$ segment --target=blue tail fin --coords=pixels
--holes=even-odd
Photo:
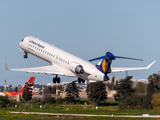
[[[103,59],[103,60],[100,65],[96,65],[97,69],[99,70],[106,75],[111,72],[111,66],[110,68],[113,59],[114,60],[117,58],[126,59],[135,60],[144,61],[141,59],[131,58],[118,56],[114,56],[112,53],[108,52],[107,52],[105,56],[98,57],[90,60],[88,61],[93,61],[101,59]]]
[[[111,68],[110,68],[112,60],[107,59],[103,59],[103,60],[100,65],[96,65],[97,69],[106,75],[111,72]]]
[[[115,56],[111,53],[109,52],[108,51],[104,57],[103,55],[103,59],[100,65],[96,65],[97,69],[99,70],[106,75],[111,72],[111,67],[110,67],[113,59],[114,60],[115,60]],[[102,58],[102,57],[101,56],[101,58]]]

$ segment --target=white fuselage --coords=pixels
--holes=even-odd
[[[40,40],[37,38],[30,36],[23,39],[23,40],[19,45],[22,50],[33,55],[46,61],[53,65],[53,64],[60,68],[63,72],[65,76],[75,77],[79,77],[85,80],[90,80],[103,81],[104,79],[104,74],[97,69],[96,66],[87,61],[86,61],[71,54],[56,47],[45,42]],[[83,66],[85,72],[82,74],[78,74],[74,72],[71,68],[71,67],[73,63],[76,63],[81,65],[82,66]]]

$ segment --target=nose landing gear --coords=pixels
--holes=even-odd
[[[25,58],[23,59],[28,58],[28,53],[24,51],[25,55],[23,57]]]

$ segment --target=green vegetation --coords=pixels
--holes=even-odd
[[[154,109],[160,109],[160,93],[154,93],[152,96],[152,101],[151,102]]]
[[[155,109],[159,109],[160,107],[160,103],[159,105],[160,98],[158,93],[160,92],[160,75],[159,73],[157,74],[154,73],[148,77],[149,83],[148,85],[141,83],[137,83],[136,87],[133,88],[133,82],[131,80],[132,76],[129,76],[124,79],[120,80],[118,84],[116,84],[116,88],[115,89],[117,90],[117,94],[115,96],[115,100],[118,101],[119,101],[119,108],[120,110],[131,109],[150,109],[154,108]]]
[[[13,106],[17,103],[15,100],[9,100],[7,96],[0,96],[0,108],[5,108]]]
[[[19,120],[24,119],[22,120],[27,120],[36,119],[34,120],[43,119],[59,119],[72,120],[70,119],[75,120],[82,120],[80,119],[86,120],[90,119],[93,120],[97,120],[101,119],[102,120],[106,120],[106,117],[89,117],[73,116],[59,116],[43,115],[37,115],[33,114],[35,115],[29,114],[13,114],[6,112],[5,112],[2,110],[0,110],[0,119],[4,120],[8,119]],[[107,117],[107,119],[116,120],[129,120],[127,119],[134,120],[145,120],[143,119],[148,120],[156,120],[156,117],[155,119],[153,118],[127,118],[111,117]]]
[[[97,106],[98,107],[96,110],[96,106],[88,105],[76,104],[68,104],[64,105],[62,104],[58,105],[54,104],[41,104],[40,102],[36,103],[35,102],[33,103],[29,102],[26,107],[25,103],[18,103],[17,106],[18,106],[16,109],[14,105],[10,107],[6,108],[1,108],[1,110],[6,111],[21,111],[26,112],[24,111],[31,112],[41,112],[58,113],[62,113],[79,114],[92,114],[109,115],[113,114],[116,115],[138,115],[142,114],[159,115],[160,113],[160,111],[155,109],[142,109],[124,110],[119,110],[119,106]],[[39,106],[42,105],[41,107]]]
[[[50,85],[48,88],[50,94],[56,94],[56,86],[51,87]],[[62,86],[58,86],[58,88],[61,92],[63,90]]]
[[[133,82],[131,81],[132,77],[133,76],[130,76],[126,77],[127,78],[121,80],[119,83],[118,87],[115,89],[117,90],[117,94],[115,96],[115,100],[119,101],[123,100],[129,96],[130,96],[136,91],[131,87],[133,86]]]
[[[10,100],[6,97],[0,97],[0,109],[1,107],[0,115],[0,119],[37,119],[91,119],[95,120],[100,119],[106,119],[105,117],[87,117],[65,116],[53,116],[45,115],[47,116],[35,115],[12,114],[11,114],[6,111],[38,112],[57,113],[80,114],[88,114],[111,115],[139,115],[143,114],[156,115],[160,114],[159,108],[160,109],[160,73],[154,74],[148,77],[149,82],[148,86],[143,83],[137,83],[136,87],[133,88],[133,83],[131,80],[132,76],[127,77],[118,82],[116,80],[116,87],[114,84],[114,78],[113,78],[109,88],[113,90],[116,89],[117,93],[115,97],[116,102],[107,102],[107,98],[105,89],[105,85],[101,82],[90,83],[87,87],[86,91],[88,95],[88,100],[83,100],[79,98],[79,90],[74,81],[68,85],[66,90],[67,94],[67,97],[63,99],[61,98],[55,99],[49,94],[55,92],[55,88],[49,87],[44,89],[44,94],[43,99],[30,100],[32,94],[30,89],[26,89],[24,92],[23,97],[28,104],[26,104],[23,102],[19,103],[15,101]],[[121,119],[125,120],[130,119],[136,119],[141,120],[145,118],[122,118],[108,117],[107,119],[116,119],[120,120]],[[154,118],[149,118],[152,119]]]
[[[25,86],[26,88],[24,91],[22,96],[25,101],[27,102],[32,99],[32,91],[30,87]]]
[[[8,119],[6,120],[12,119],[19,120],[23,119],[24,120],[37,119],[35,118],[41,115],[37,115],[25,114],[13,114],[6,112],[5,112],[2,110],[0,110],[0,118],[1,120],[5,120]]]
[[[16,86],[14,90],[16,92],[18,92],[18,87]]]
[[[99,102],[107,99],[106,93],[107,95],[105,84],[102,82],[92,82],[94,83],[89,83],[86,90],[88,97],[88,98],[91,102],[92,104],[99,105]]]
[[[67,95],[67,96],[70,100],[72,102],[73,101],[74,102],[78,97],[79,99],[79,90],[76,84],[76,81],[74,81],[68,84],[66,89]]]
[[[25,109],[25,103],[19,103],[17,108],[12,107],[8,108],[1,108],[0,115],[0,119],[21,119],[23,118],[25,120],[34,119],[85,119],[91,119],[95,120],[102,119],[102,120],[106,118],[107,117],[86,117],[66,116],[60,116],[57,118],[57,116],[43,115],[19,114],[11,114],[3,111],[10,111],[29,112],[39,112],[56,113],[60,113],[77,114],[91,114],[110,115],[138,115],[142,114],[159,115],[160,113],[160,111],[158,110],[137,110],[117,110],[118,108],[118,106],[112,106],[105,107],[107,106],[100,106],[97,110],[95,106],[93,109],[93,106],[89,105],[74,105],[72,104],[64,105],[48,104],[42,105],[42,109],[38,104],[33,103],[29,103]],[[145,118],[120,118],[108,117],[107,118],[108,119],[119,120],[126,120],[130,119],[137,120],[142,120]],[[151,120],[151,118],[147,118],[149,120]],[[146,120],[146,117],[145,119]]]

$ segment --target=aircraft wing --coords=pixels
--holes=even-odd
[[[9,69],[7,63],[5,65],[5,69],[11,71],[21,71],[29,73],[29,72],[32,73],[40,73],[51,74],[58,75],[56,74],[60,75],[64,75],[64,73],[61,69],[60,71],[60,67],[58,67],[58,66],[54,64],[47,66],[38,67],[28,68],[23,68],[13,69]]]
[[[135,70],[148,69],[157,61],[154,61],[146,67],[122,67],[124,68],[118,67],[114,67],[110,68],[112,69],[112,72],[120,72],[124,71]]]

